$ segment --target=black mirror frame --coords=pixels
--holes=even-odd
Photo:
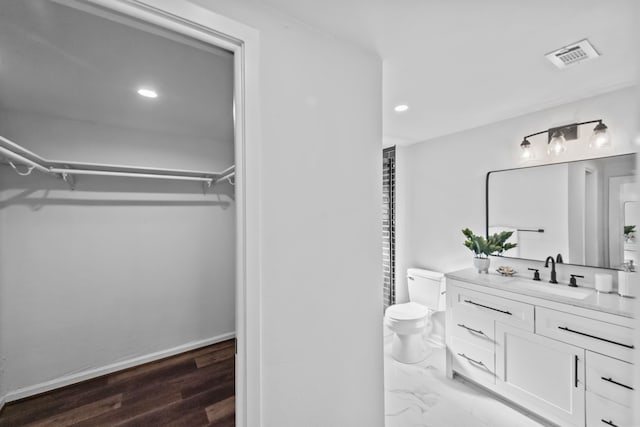
[[[486,175],[485,186],[485,236],[488,240],[489,234],[489,180],[492,173],[526,169],[559,164],[568,164],[591,160],[605,159],[628,156],[631,155],[635,157],[637,170],[638,155],[634,152],[630,152],[630,153],[599,157],[589,158],[569,161],[548,163],[526,166],[489,171]],[[619,268],[592,266],[581,264],[564,263],[567,265],[572,265],[591,268],[597,268],[617,271],[621,270]],[[505,258],[521,259],[520,260],[540,262],[540,260],[534,260],[525,258],[509,257]],[[544,230],[536,230],[539,232],[544,232]]]

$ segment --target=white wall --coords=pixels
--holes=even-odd
[[[564,124],[602,118],[612,131],[614,145],[610,150],[596,153],[587,150],[586,137],[577,143],[569,142],[569,149],[561,161],[573,160],[635,152],[636,100],[635,88],[627,88],[527,115],[405,147],[399,147],[397,155],[398,262],[397,293],[399,301],[406,299],[406,268],[419,267],[445,272],[470,267],[472,254],[462,245],[463,237],[460,230],[467,226],[478,233],[485,232],[485,180],[487,171],[519,167],[519,145],[524,135]],[[543,135],[542,141],[533,137],[531,141],[537,149],[536,165],[548,162],[544,149],[546,142]],[[588,126],[584,126],[583,135],[588,135]]]
[[[29,177],[19,177],[6,165],[0,168],[0,225],[2,232],[0,243],[0,348],[6,358],[4,384],[10,398],[18,398],[88,373],[100,373],[108,367],[151,355],[210,341],[233,334],[235,330],[235,212],[231,188],[226,184],[204,195],[199,183],[137,180],[120,178],[82,176],[77,178],[76,190],[72,191],[60,180],[34,172]],[[67,160],[220,171],[233,163],[233,141],[217,142],[180,135],[153,133],[90,122],[61,119],[42,115],[3,111],[0,120],[1,134],[45,157]]]
[[[2,274],[0,270],[0,411],[5,403],[5,398],[7,390],[6,387],[6,377],[5,373],[6,355],[3,323],[2,314],[2,307],[4,307],[3,284]],[[5,236],[4,235],[5,226],[4,223],[4,216],[0,213],[0,236]],[[0,264],[4,256],[3,245],[0,243]],[[0,121],[3,117],[3,113],[0,109]],[[0,237],[0,242],[2,241],[2,238]]]
[[[262,139],[262,276],[263,420],[265,426],[383,426],[382,304],[380,232],[381,216],[381,60],[376,57],[316,31],[274,11],[260,8],[257,2],[217,1],[198,0],[199,4],[259,30],[261,55]]]
[[[6,389],[5,382],[6,382],[5,375],[5,366],[6,354],[4,345],[4,334],[2,324],[0,323],[0,410],[1,410],[5,402]],[[3,300],[2,283],[2,276],[0,272],[0,309],[4,306]],[[0,236],[4,236],[4,220],[2,215],[0,215]],[[0,243],[0,261],[3,257],[3,253],[2,246]],[[3,121],[4,113],[0,108],[0,121]],[[0,320],[2,322],[1,314],[0,310]]]

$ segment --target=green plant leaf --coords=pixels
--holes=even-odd
[[[475,235],[468,227],[462,230],[463,235],[467,238],[463,244],[478,256],[481,257],[485,257],[494,254],[500,254],[505,251],[513,248],[518,245],[514,243],[504,243],[513,235],[513,231],[503,231],[499,233],[495,233],[486,239],[482,236]]]

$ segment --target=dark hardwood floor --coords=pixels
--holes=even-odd
[[[182,426],[188,427],[207,426],[235,426],[234,351],[234,339],[217,344],[59,389],[7,404],[0,414],[0,427],[31,426]]]

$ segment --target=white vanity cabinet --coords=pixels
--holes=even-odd
[[[510,291],[496,290],[495,282],[489,286],[455,279],[447,276],[447,370],[449,377],[456,373],[474,381],[513,402],[561,426],[607,426],[629,427],[631,420],[631,402],[635,397],[632,383],[633,332],[630,319],[567,305]]]

